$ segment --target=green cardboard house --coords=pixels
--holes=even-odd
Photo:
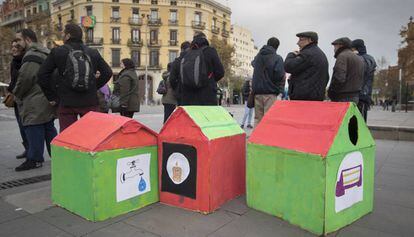
[[[375,143],[357,107],[352,103],[315,102],[295,101],[277,101],[266,114],[261,122],[253,132],[248,142],[246,184],[247,203],[249,207],[271,214],[318,235],[330,233],[350,224],[373,210],[374,178]]]

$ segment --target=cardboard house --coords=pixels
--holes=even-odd
[[[315,102],[295,101],[277,101],[266,114],[261,122],[253,132],[248,142],[247,173],[247,187],[246,193],[248,206],[286,220],[291,223],[316,234],[320,235],[333,232],[355,221],[373,210],[374,178],[375,143],[357,107],[352,103]]]
[[[133,119],[116,115],[90,112],[66,129],[52,141],[52,202],[91,221],[99,221],[138,209],[159,201],[158,186],[157,134],[153,131]]]
[[[239,125],[224,108],[217,106],[183,106],[176,109],[161,130],[158,141],[159,151],[160,201],[166,204],[205,213],[213,212],[224,203],[236,197],[245,193],[245,171],[246,135]]]

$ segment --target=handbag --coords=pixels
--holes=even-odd
[[[247,100],[247,107],[250,108],[254,108],[255,104],[255,96],[253,92],[250,92]]]
[[[112,112],[119,112],[120,110],[120,104],[121,96],[119,95],[112,94],[110,98],[108,104],[109,102],[109,108],[111,108]],[[131,90],[125,95],[122,97],[126,97],[130,95],[135,91],[138,86],[138,81],[137,83],[133,89]]]
[[[10,108],[14,107],[15,100],[14,99],[14,95],[10,93],[8,93],[5,97],[2,102],[3,102],[5,106]]]

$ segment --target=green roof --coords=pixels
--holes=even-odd
[[[209,140],[241,134],[245,133],[243,129],[241,129],[239,124],[232,117],[227,110],[220,106],[181,106],[190,117],[200,128],[202,132]]]

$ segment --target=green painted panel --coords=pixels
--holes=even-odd
[[[51,165],[52,181],[51,179],[52,187],[52,199],[53,203],[63,207],[87,219],[92,220],[94,219],[94,213],[92,181],[92,176],[93,172],[92,167],[92,161],[90,154],[52,145],[52,158]]]
[[[373,210],[374,181],[375,165],[375,147],[369,147],[358,150],[362,153],[363,160],[362,185],[361,189],[363,190],[362,201],[358,202],[347,208],[340,211],[336,212],[335,208],[336,196],[335,196],[337,184],[337,176],[340,165],[347,153],[334,155],[327,158],[327,167],[326,190],[326,222],[325,233],[330,233],[350,224]]]
[[[375,147],[375,142],[364,120],[357,107],[353,102],[351,105],[344,118],[336,136],[328,153],[327,157],[332,156],[336,154],[341,154],[367,147]],[[350,120],[354,115],[357,119],[358,129],[358,139],[356,145],[353,144],[350,139],[348,125]]]
[[[158,182],[158,166],[157,149],[156,145],[151,147],[146,147],[128,150],[114,150],[101,152],[97,154],[93,164],[94,168],[94,190],[96,198],[95,204],[96,212],[95,220],[103,220],[109,217],[114,217],[120,214],[129,212],[159,201]],[[122,201],[117,202],[116,197],[116,181],[117,179],[116,174],[117,160],[121,158],[150,153],[151,154],[150,165],[150,179],[151,191],[143,194],[139,196]]]
[[[155,146],[130,149],[105,151],[93,154],[76,151],[60,147],[53,146],[52,173],[52,200],[57,204],[89,220],[96,221],[101,221],[125,213],[135,210],[158,201],[159,200],[158,189],[158,166],[157,147]],[[116,201],[116,178],[117,160],[121,158],[150,153],[150,175],[151,191],[135,197],[119,202]]]
[[[324,229],[325,167],[325,161],[319,156],[308,154],[248,143],[247,170],[247,181],[246,194],[248,206],[261,211],[277,216],[316,234],[322,234]]]
[[[182,107],[191,118],[200,128],[205,136],[210,140],[216,139],[218,138],[236,135],[244,133],[244,130],[240,128],[239,124],[232,117],[227,110],[220,106],[184,106]]]

